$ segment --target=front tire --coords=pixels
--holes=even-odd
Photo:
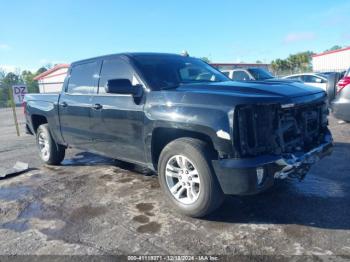
[[[180,138],[169,143],[162,151],[159,159],[158,170],[160,184],[167,197],[175,208],[181,213],[193,217],[202,217],[212,212],[223,203],[224,195],[210,164],[213,157],[211,148],[203,141],[192,138]]]
[[[38,127],[36,134],[36,140],[39,151],[39,155],[43,162],[49,165],[59,165],[63,160],[65,156],[65,147],[56,143],[52,137],[51,133],[50,132],[48,124],[43,124]]]

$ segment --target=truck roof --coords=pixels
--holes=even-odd
[[[109,58],[121,56],[129,57],[140,56],[140,55],[145,56],[149,55],[150,56],[181,56],[180,54],[166,53],[148,52],[122,52],[124,53],[119,53],[106,55],[102,56],[94,57],[86,59],[76,61],[71,64],[72,65],[83,63],[96,60]]]

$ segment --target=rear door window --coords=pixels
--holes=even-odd
[[[302,81],[308,83],[323,83],[326,81],[322,81],[324,80],[316,76],[310,75],[305,75],[303,76],[302,77]]]
[[[71,70],[68,84],[67,91],[70,94],[92,94],[96,93],[96,86],[98,78],[99,64],[96,60],[95,62],[91,62],[80,64],[74,65]]]

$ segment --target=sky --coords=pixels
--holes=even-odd
[[[54,1],[33,0],[0,0],[0,67],[10,72],[16,68],[34,70],[46,64],[68,63],[85,58],[120,52],[157,52],[180,53],[186,49],[191,56],[207,57],[213,62],[253,62],[259,60],[267,63],[276,58],[286,58],[289,54],[309,50],[319,53],[335,45],[346,46],[350,45],[350,1],[338,0],[281,1],[201,0],[67,0]]]

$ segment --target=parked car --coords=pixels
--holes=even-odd
[[[330,71],[326,72],[322,72],[322,74],[327,76],[335,73],[339,74],[339,79],[343,78],[345,75],[345,73],[348,71],[339,71],[341,72],[335,71]]]
[[[327,85],[328,81],[327,79],[327,75],[320,74],[316,73],[303,73],[301,74],[295,74],[282,77],[282,79],[297,80],[302,82],[308,85],[320,88],[324,90],[325,92],[327,89]]]
[[[336,85],[339,80],[341,77],[341,73],[337,72],[327,72],[325,73],[310,73],[296,74],[288,76],[283,77],[283,79],[285,79],[303,82],[304,84],[320,88],[327,92],[328,100],[329,102],[333,100],[335,98],[336,94]]]
[[[222,70],[223,75],[224,74],[231,79],[235,81],[243,81],[266,80],[273,79],[274,77],[271,73],[266,70],[262,68],[239,68],[235,69],[227,70]]]
[[[139,53],[127,53],[94,58],[72,63],[60,94],[29,94],[25,96],[25,111],[27,132],[35,134],[40,158],[48,165],[58,165],[63,160],[68,146],[99,153],[114,158],[138,164],[158,172],[160,185],[170,203],[183,213],[190,216],[201,217],[211,212],[221,205],[225,194],[242,195],[259,193],[271,187],[276,179],[282,179],[290,176],[302,179],[316,160],[330,153],[332,148],[332,137],[328,129],[326,95],[322,90],[300,84],[247,83],[230,81],[225,75],[199,59],[169,54]]]
[[[335,100],[332,103],[332,110],[335,117],[342,120],[350,122],[350,68],[345,74],[343,78],[337,83],[337,87],[336,90],[337,92]]]

